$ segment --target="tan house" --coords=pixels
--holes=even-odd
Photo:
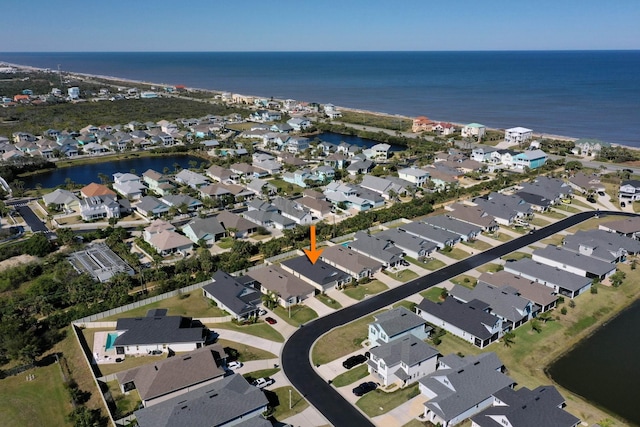
[[[273,265],[251,271],[247,275],[255,281],[254,285],[259,285],[261,292],[267,295],[271,294],[275,295],[280,305],[286,308],[299,303],[306,299],[314,296],[316,288],[309,284],[285,271],[280,266]]]
[[[193,242],[186,237],[174,231],[164,231],[154,234],[149,241],[150,245],[162,256],[167,256],[171,254],[178,253],[185,254],[193,249]]]
[[[412,132],[416,133],[421,132],[431,132],[433,129],[433,127],[436,123],[424,116],[419,116],[414,119],[412,125]]]
[[[84,198],[107,196],[113,196],[113,198],[116,198],[116,192],[104,185],[95,183],[91,183],[84,187],[80,190],[81,196]]]

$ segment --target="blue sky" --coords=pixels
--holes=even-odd
[[[3,1],[0,28],[0,52],[87,51],[283,51],[496,50],[633,49],[640,49],[640,0],[597,1],[593,0],[399,0],[314,0],[247,0],[241,1],[207,0],[172,1],[122,0],[97,1],[59,0]]]

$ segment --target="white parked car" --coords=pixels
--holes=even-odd
[[[259,315],[261,315],[262,316],[267,314],[267,311],[264,309],[260,309],[259,311]]]
[[[264,378],[259,378],[254,381],[253,381],[252,385],[257,387],[259,388],[263,388],[268,386],[274,384],[274,380],[268,377]]]
[[[227,364],[227,368],[232,370],[241,368],[243,365],[243,363],[239,361],[232,361]]]

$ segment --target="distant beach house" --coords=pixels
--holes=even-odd
[[[470,123],[462,128],[461,134],[463,138],[470,138],[468,137],[474,138],[477,140],[481,140],[484,136],[486,132],[486,126],[478,123]]]
[[[533,137],[533,130],[527,128],[521,127],[513,127],[515,128],[505,129],[505,142],[511,145],[522,145]]]
[[[412,128],[412,133],[425,132],[432,132],[435,122],[424,116],[419,116],[413,119]]]
[[[324,111],[325,115],[331,119],[342,117],[342,113],[332,104],[325,104],[324,107]]]
[[[598,156],[602,149],[610,147],[610,143],[606,142],[596,139],[583,138],[575,141],[574,144],[574,148],[572,151],[573,154],[584,156],[589,156],[594,157]]]

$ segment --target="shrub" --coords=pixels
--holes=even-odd
[[[562,315],[566,315],[567,313],[567,309],[566,307],[562,307],[561,312]]]

